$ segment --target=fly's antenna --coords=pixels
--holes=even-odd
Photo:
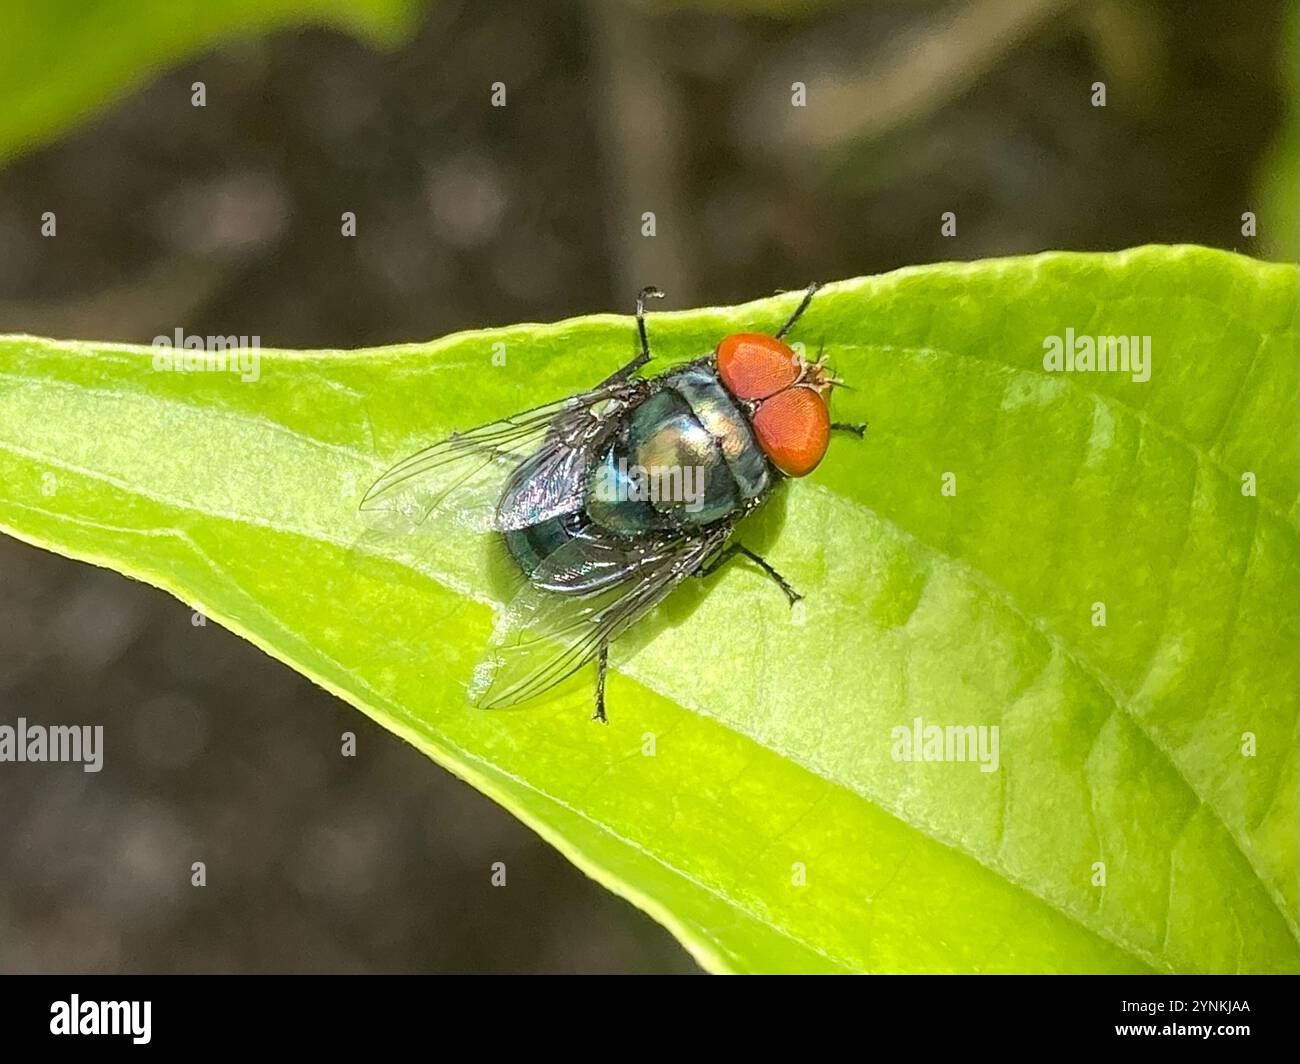
[[[825,364],[827,357],[824,339],[819,344],[817,358],[810,362],[799,355],[801,372],[800,377],[801,383],[806,378],[812,377],[807,386],[819,391],[838,387],[850,390],[855,390],[841,379],[830,374]]]

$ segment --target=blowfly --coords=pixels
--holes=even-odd
[[[779,586],[792,606],[801,597],[771,565],[732,537],[740,521],[763,504],[783,478],[807,476],[822,461],[833,429],[863,435],[866,426],[831,422],[828,401],[835,379],[820,359],[810,361],[783,340],[810,304],[818,286],[813,284],[787,322],[773,335],[740,332],[723,338],[711,355],[648,378],[639,373],[651,359],[644,305],[663,293],[650,286],[635,301],[639,355],[586,392],[448,437],[392,466],[365,494],[362,510],[393,510],[420,523],[436,510],[450,508],[474,526],[498,533],[522,577],[520,588],[499,617],[489,650],[470,687],[470,700],[488,709],[523,702],[546,691],[594,659],[598,665],[594,719],[604,721],[608,646],[688,576],[710,574],[735,557],[748,558]]]

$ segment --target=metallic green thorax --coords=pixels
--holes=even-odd
[[[595,461],[581,512],[586,521],[621,538],[655,532],[691,532],[752,508],[770,489],[775,479],[754,437],[746,415],[721,384],[711,363],[697,363],[669,373],[655,382],[659,386],[627,414],[604,453]],[[506,534],[507,546],[526,574],[567,540],[582,520],[569,515]]]

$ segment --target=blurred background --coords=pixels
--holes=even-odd
[[[741,301],[784,289],[927,262],[1065,249],[1106,251],[1149,242],[1197,242],[1273,259],[1297,258],[1297,93],[1296,0],[974,0],[960,3],[548,0],[0,0],[0,331],[148,343],[158,333],[258,334],[266,347],[352,347],[431,338],[455,330],[629,308],[636,289],[654,282],[674,307]],[[587,879],[503,811],[346,706],[158,591],[0,538],[0,722],[103,723],[111,741],[99,775],[68,766],[0,764],[0,971],[695,971],[667,932]],[[510,867],[509,889],[483,889],[496,859]],[[207,861],[208,887],[189,886],[190,860]],[[357,732],[358,757],[339,757],[340,733]],[[342,211],[357,215],[356,238],[339,238]],[[41,237],[43,211],[56,212],[57,238]],[[1256,214],[1257,235],[1243,235],[1243,213]]]

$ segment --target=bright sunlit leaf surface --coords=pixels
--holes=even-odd
[[[389,463],[445,434],[587,388],[635,353],[632,319],[608,314],[363,351],[262,351],[255,381],[230,372],[157,372],[150,347],[0,338],[0,526],[23,540],[160,585],[342,697],[523,818],[584,870],[667,925],[707,968],[725,971],[1294,971],[1297,967],[1297,269],[1194,247],[1154,247],[1107,255],[1064,254],[920,268],[828,285],[792,334],[855,387],[834,395],[836,418],[870,422],[865,441],[837,437],[822,467],[784,492],[741,532],[807,597],[799,614],[747,563],[684,586],[616,648],[607,728],[590,722],[591,673],[543,703],[494,713],[468,707],[464,690],[492,626],[491,544],[448,521],[415,540],[368,537],[356,503]],[[792,293],[739,307],[652,314],[653,370],[706,353],[729,331],[775,328],[799,299]],[[1047,372],[1044,345],[1078,336],[1150,337],[1149,380],[1124,372]],[[997,729],[997,762],[901,760],[899,735],[929,726]]]

